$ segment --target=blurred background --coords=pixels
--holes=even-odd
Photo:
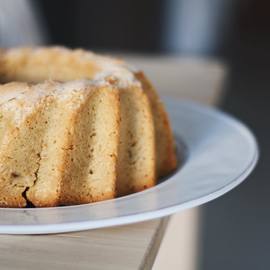
[[[251,127],[258,139],[261,151],[261,160],[253,174],[238,188],[223,197],[200,208],[201,218],[199,234],[197,264],[198,270],[231,269],[270,269],[270,235],[269,231],[270,225],[269,207],[270,203],[270,182],[267,168],[270,161],[270,123],[269,119],[270,111],[270,2],[261,0],[169,0],[127,1],[123,0],[109,1],[102,0],[94,1],[78,1],[61,0],[55,1],[37,0],[33,1],[21,0],[0,0],[0,47],[24,45],[55,44],[115,53],[129,53],[154,56],[167,55],[174,57],[189,57],[201,59],[213,59],[226,66],[227,75],[224,86],[224,95],[219,105],[224,110],[234,115]]]

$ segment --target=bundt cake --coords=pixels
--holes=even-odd
[[[157,179],[173,171],[176,166],[176,160],[173,137],[165,110],[153,87],[141,71],[133,70],[122,61],[81,50],[72,50],[60,47],[49,48],[24,48],[6,49],[0,50],[0,207],[24,207],[29,204],[38,207],[79,204],[105,200],[143,190],[156,184]]]

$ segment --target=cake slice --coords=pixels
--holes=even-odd
[[[155,157],[155,141],[154,128],[150,105],[148,101],[147,97],[140,87],[132,87],[120,89],[120,113],[121,117],[120,128],[120,134],[119,151],[117,167],[117,194],[120,196],[143,190],[156,184]]]
[[[167,113],[157,93],[154,88],[150,82],[146,77],[143,72],[138,72],[134,75],[136,75],[137,79],[141,82],[143,90],[147,96],[149,100],[154,121],[154,125],[156,145],[156,152],[157,162],[156,166],[157,174],[159,178],[167,175],[176,169],[177,164],[177,160],[176,158],[174,140]]]
[[[119,95],[118,90],[109,86],[92,89],[90,93],[73,122],[73,130],[68,153],[66,157],[66,166],[61,186],[60,203],[66,205],[92,202],[114,198],[116,195],[116,165],[118,152],[119,134]]]
[[[37,173],[39,166],[40,153],[42,148],[42,139],[45,127],[39,124],[42,119],[42,115],[47,105],[46,99],[41,93],[37,94],[35,91],[31,91],[29,85],[24,83],[10,83],[0,87],[0,149],[0,206],[19,207],[27,206],[26,193],[29,187],[33,186],[37,178]]]

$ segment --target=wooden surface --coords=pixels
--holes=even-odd
[[[177,214],[170,218],[169,223],[167,218],[125,226],[65,234],[29,236],[23,236],[0,235],[0,269],[25,269],[29,270],[36,269],[104,269],[152,269],[179,269],[190,270],[195,269],[196,245],[196,235],[199,224],[199,212],[197,208]],[[158,89],[161,94],[173,96],[179,98],[186,98],[209,104],[215,104],[221,96],[221,88],[224,75],[224,68],[216,62],[203,60],[171,57],[154,57],[128,56],[129,61],[141,68],[147,73]]]
[[[152,259],[150,250],[155,244],[159,244],[152,240],[160,238],[159,234],[165,226],[166,220],[152,221],[138,225],[121,226],[108,229],[96,230],[65,234],[58,234],[47,236],[20,236],[0,235],[0,269],[32,269],[57,269],[61,270],[86,269],[138,269],[146,263],[147,259]]]

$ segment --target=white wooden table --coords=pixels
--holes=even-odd
[[[182,212],[171,217],[125,226],[73,233],[49,235],[25,236],[0,235],[0,269],[11,270],[19,269],[23,270],[46,269],[68,270],[73,269],[100,269],[104,270],[139,269],[153,269],[157,270],[170,269],[196,270],[197,238],[199,223],[199,210],[196,208]],[[173,96],[177,98],[185,98],[212,105],[217,104],[222,95],[222,88],[225,72],[223,66],[216,62],[208,60],[171,57],[151,57],[131,55],[124,57],[135,65],[143,69],[154,83],[160,94]]]

